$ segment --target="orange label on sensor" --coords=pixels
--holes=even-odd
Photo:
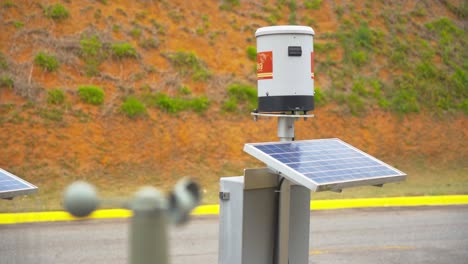
[[[314,53],[312,50],[311,55],[311,78],[313,79],[315,78],[314,73]]]
[[[267,79],[273,79],[273,58],[272,51],[267,51],[265,52],[258,52],[257,55],[257,78],[258,80]]]

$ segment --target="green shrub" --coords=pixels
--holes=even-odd
[[[207,81],[212,75],[212,73],[204,68],[198,68],[192,75],[192,79],[195,81]]]
[[[242,84],[232,84],[227,88],[228,94],[228,98],[225,102],[222,109],[228,112],[232,112],[236,111],[236,109],[240,107],[241,111],[244,108],[248,108],[249,111],[255,109],[257,106],[257,90],[253,87],[248,85]]]
[[[317,105],[321,105],[325,104],[326,100],[325,96],[322,90],[317,86],[315,86],[314,89],[314,103]]]
[[[98,36],[94,35],[95,36],[87,37],[83,37],[80,41],[81,52],[82,56],[97,56],[101,54],[103,45]]]
[[[151,19],[150,21],[153,26],[156,30],[158,34],[164,35],[166,34],[166,30],[164,25],[161,24],[154,19]]]
[[[410,15],[417,17],[423,17],[427,15],[426,9],[425,9],[421,7],[415,7],[415,9],[413,9],[410,13]]]
[[[102,17],[102,13],[101,9],[97,9],[94,13],[94,18],[97,20],[101,18]]]
[[[457,67],[454,72],[449,78],[449,82],[454,89],[455,93],[459,96],[456,97],[464,98],[468,98],[468,88],[467,90],[468,84],[468,73],[462,69]]]
[[[257,52],[256,47],[252,46],[248,46],[246,52],[247,50],[247,55],[250,60],[255,61],[256,61],[257,56]]]
[[[353,64],[359,67],[364,65],[367,61],[368,60],[367,53],[368,52],[360,51],[353,51],[351,54],[351,60]]]
[[[353,115],[360,115],[364,113],[365,109],[365,105],[364,101],[361,96],[354,93],[351,93],[347,98],[347,104],[350,110]]]
[[[133,57],[137,57],[137,53],[135,48],[129,43],[116,43],[111,45],[112,54],[118,58],[120,58],[119,59],[128,57],[129,58]]]
[[[454,1],[451,3],[452,1],[442,1],[441,3],[445,5],[445,7],[457,16],[458,18],[462,19],[462,20],[467,18],[468,16],[468,6],[467,6],[465,1],[458,1],[460,2]]]
[[[249,85],[239,84],[233,84],[228,87],[228,93],[230,97],[233,97],[239,100],[244,100],[249,102],[253,104],[257,104],[257,92],[255,88]]]
[[[323,0],[308,0],[304,1],[304,7],[307,9],[312,9],[316,10],[320,9],[320,8],[322,1]]]
[[[357,95],[362,96],[367,96],[369,92],[367,90],[365,86],[365,80],[360,78],[353,82],[352,88],[352,92]]]
[[[157,107],[161,109],[170,113],[176,113],[181,111],[190,110],[200,113],[208,109],[210,103],[207,97],[203,96],[189,99],[188,98],[172,97],[166,94],[162,93],[158,93],[156,94],[149,94],[144,97],[146,104],[152,106]]]
[[[121,107],[121,111],[127,115],[128,117],[132,118],[145,115],[147,112],[145,105],[136,98],[134,97],[128,97],[123,103]]]
[[[92,85],[82,85],[84,86],[79,86],[78,91],[79,97],[80,95],[81,100],[87,103],[95,105],[99,105],[103,103],[104,101],[104,92],[100,87]]]
[[[324,43],[314,43],[314,52],[317,52],[318,54],[323,53],[327,54],[326,53],[331,51],[332,50],[336,49],[336,44],[331,42],[328,42]]]
[[[344,13],[344,9],[343,6],[338,6],[334,9],[336,10],[334,10],[340,20],[342,18]]]
[[[206,67],[204,62],[198,58],[196,54],[193,52],[177,51],[179,52],[165,54],[170,62],[178,71],[180,73],[184,75],[191,74],[194,81],[205,81],[211,77],[211,73]]]
[[[177,52],[168,54],[168,58],[172,65],[182,73],[187,73],[192,71],[195,69],[199,68],[201,63],[200,61],[194,52],[191,52],[179,51]]]
[[[180,11],[176,10],[172,10],[168,12],[168,15],[170,19],[177,23],[180,23],[184,18],[184,16]]]
[[[455,106],[456,108],[456,104],[454,104],[453,99],[448,91],[443,89],[438,89],[432,92],[435,94],[435,105],[438,109],[447,110],[448,110]]]
[[[398,113],[403,114],[415,112],[419,112],[420,108],[417,99],[418,94],[415,90],[407,86],[403,86],[396,90],[395,91],[390,101],[390,108],[394,111]]]
[[[375,100],[377,100],[378,105],[383,108],[385,109],[388,108],[389,104],[387,100],[384,98],[383,93],[384,84],[379,80],[377,79],[372,79],[374,80],[370,80],[369,83],[372,89],[369,93],[370,93]]]
[[[374,37],[373,36],[374,32],[369,27],[367,23],[361,23],[361,24],[357,30],[352,34],[353,38],[352,38],[355,47],[360,47],[370,49],[372,49],[374,41]]]
[[[100,65],[107,55],[103,47],[103,43],[101,41],[98,36],[92,36],[90,37],[83,37],[80,41],[80,45],[81,49],[80,54],[85,63],[85,71],[88,76],[95,76],[99,74],[99,69],[98,69]]]
[[[8,69],[8,64],[7,60],[5,56],[1,51],[0,54],[0,69],[4,69],[4,70]]]
[[[158,40],[155,38],[145,38],[139,42],[139,45],[143,48],[148,50],[149,49],[154,49],[158,48],[159,44]]]
[[[160,93],[155,96],[154,100],[154,104],[161,109],[166,111],[170,113],[175,113],[186,109],[187,108],[186,103],[185,101],[179,98],[172,98],[165,94],[161,93]]]
[[[182,85],[184,86],[180,86],[178,90],[179,93],[183,95],[189,95],[193,92],[191,90],[188,86]]]
[[[468,46],[466,35],[463,27],[461,27],[454,23],[451,19],[444,17],[439,19],[425,25],[426,27],[435,38],[433,42],[429,44],[429,47],[435,46],[434,52],[438,53],[442,58],[443,62],[448,66],[453,69],[455,65],[466,65],[466,46]]]
[[[419,57],[424,61],[428,61],[432,60],[436,53],[436,51],[428,41],[424,39],[421,38],[414,42],[413,50],[415,50],[419,53]]]
[[[139,12],[135,14],[135,18],[138,20],[144,20],[146,17],[147,19],[147,17],[149,13],[147,10],[145,10],[140,12]]]
[[[19,29],[24,27],[24,23],[21,21],[14,21],[13,24],[17,30],[18,29]]]
[[[13,88],[14,84],[14,82],[12,78],[8,76],[0,76],[0,87]]]
[[[450,19],[446,17],[442,17],[432,22],[425,24],[426,28],[432,31],[441,35],[448,34],[453,34],[459,36],[463,35],[463,30],[457,27]]]
[[[288,4],[289,10],[290,8],[290,13],[288,19],[289,24],[291,25],[295,25],[297,23],[296,20],[296,13],[297,5],[295,0],[290,0]]]
[[[47,54],[47,53],[41,51],[36,55],[34,60],[35,64],[39,66],[44,70],[51,72],[57,70],[59,66],[59,63],[55,56]]]
[[[12,2],[14,1],[8,0],[7,0],[1,5],[5,8],[11,8],[17,6]]]
[[[267,16],[265,20],[269,23],[267,24],[275,25],[277,24],[279,19],[281,19],[281,16],[279,12],[273,11],[272,13]]]
[[[468,99],[464,99],[459,105],[458,108],[462,110],[467,116],[468,114]]]
[[[195,32],[196,32],[197,35],[202,36],[205,34],[205,29],[201,27],[197,27]]]
[[[406,68],[408,65],[408,57],[409,47],[408,45],[397,38],[395,38],[392,44],[392,48],[390,56],[390,61],[394,66],[402,68]]]
[[[43,109],[39,109],[38,112],[39,116],[45,119],[52,121],[59,122],[63,120],[63,110],[61,109],[55,109],[45,108]]]
[[[222,0],[222,4],[220,6],[220,10],[225,10],[229,11],[233,9],[233,7],[241,5],[240,4],[240,0]]]
[[[88,77],[95,76],[99,75],[100,73],[99,68],[100,64],[101,63],[95,60],[87,60],[85,63],[85,72]]]
[[[429,79],[433,79],[437,77],[437,73],[438,71],[434,65],[432,63],[428,62],[424,62],[417,65],[416,66],[416,71],[415,73],[417,78],[421,79],[422,80]]]
[[[47,94],[47,102],[50,104],[57,104],[55,105],[63,104],[65,100],[65,93],[60,89],[51,89],[53,90],[49,90]]]
[[[237,110],[238,106],[238,101],[234,98],[228,98],[224,103],[222,107],[223,110],[227,112],[235,112]]]
[[[134,28],[130,31],[130,35],[134,38],[139,38],[142,34],[142,29],[140,28]]]
[[[62,5],[58,3],[44,8],[44,13],[46,17],[56,20],[63,20],[69,17],[69,11]]]
[[[202,97],[195,98],[190,101],[190,108],[196,112],[199,113],[201,113],[207,110],[210,104],[210,103],[209,99],[205,96],[200,96]]]

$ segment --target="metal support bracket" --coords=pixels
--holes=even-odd
[[[220,192],[219,195],[220,200],[226,201],[230,199],[230,192]]]

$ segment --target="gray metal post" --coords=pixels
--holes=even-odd
[[[284,178],[283,179],[280,188],[280,192],[278,208],[279,212],[278,217],[278,234],[277,241],[276,264],[288,264],[289,236],[289,228],[291,188],[291,182]],[[294,128],[294,123],[295,119],[293,117],[285,116],[279,116],[278,119],[278,136],[281,141],[290,141],[294,140],[295,133]]]
[[[282,141],[290,141],[294,140],[295,134],[294,128],[294,124],[295,118],[290,116],[282,116],[278,117],[278,136],[281,142]]]
[[[283,178],[280,188],[280,192],[278,208],[279,212],[278,216],[277,237],[277,251],[275,254],[276,264],[284,264],[299,263],[304,264],[308,262],[308,254],[309,240],[308,238],[310,221],[308,216],[309,212],[310,192],[306,187],[293,185],[289,180]],[[293,141],[295,137],[294,124],[296,116],[280,116],[278,119],[278,136],[281,141]],[[294,203],[294,207],[290,206]]]
[[[167,215],[167,202],[164,196],[156,189],[152,187],[144,187],[137,192],[131,206],[134,214],[131,220],[129,245],[130,251],[129,264],[151,264],[155,263],[162,264],[169,264],[168,254]]]
[[[276,264],[288,264],[289,254],[289,246],[290,210],[291,188],[291,182],[285,179],[284,178],[280,188],[279,206],[278,225],[277,252],[274,254],[277,254],[276,259]]]

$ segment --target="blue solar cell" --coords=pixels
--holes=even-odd
[[[37,187],[6,171],[0,168],[0,198],[11,198],[18,195],[27,194],[36,191]]]
[[[323,185],[340,184],[340,187],[346,187],[348,183],[353,182],[349,186],[365,185],[370,182],[371,184],[396,180],[391,178],[398,177],[399,181],[406,175],[398,170],[367,154],[338,139],[321,139],[319,140],[312,140],[285,142],[261,143],[256,143],[246,144],[245,151],[254,156],[292,180],[305,185],[312,189],[315,187]],[[310,181],[310,185],[306,180]]]

